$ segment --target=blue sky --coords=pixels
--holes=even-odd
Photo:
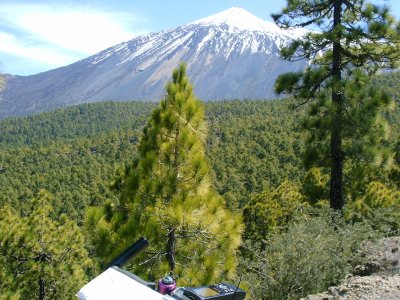
[[[285,4],[286,0],[195,0],[191,1],[175,0],[81,0],[67,0],[63,1],[51,0],[0,0],[0,73],[8,73],[16,75],[27,75],[34,74],[69,64],[98,52],[108,47],[130,39],[140,34],[171,28],[188,23],[235,6],[240,6],[262,19],[270,20],[270,14],[279,11]],[[376,2],[389,5],[396,17],[400,19],[400,0],[373,0]]]

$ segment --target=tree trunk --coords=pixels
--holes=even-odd
[[[342,180],[343,176],[343,164],[342,141],[342,125],[343,103],[341,68],[341,36],[337,31],[333,43],[333,56],[332,69],[333,81],[332,94],[333,110],[331,129],[331,142],[330,146],[331,154],[331,161],[330,196],[330,207],[337,210],[341,210],[344,205],[343,192],[343,184]],[[334,29],[338,29],[341,25],[342,4],[342,0],[334,0]]]
[[[45,298],[45,283],[44,279],[40,278],[42,279],[39,279],[39,300],[44,300]]]
[[[170,271],[173,272],[175,267],[175,260],[174,256],[176,239],[175,233],[175,229],[171,229],[168,234],[167,246],[166,251],[166,255],[168,263],[169,263]]]

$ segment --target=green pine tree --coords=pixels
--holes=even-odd
[[[329,179],[327,175],[319,168],[310,168],[306,173],[303,179],[302,183],[301,192],[309,204],[313,206],[324,206],[328,201],[328,183]]]
[[[304,59],[311,60],[312,64],[302,72],[285,74],[279,77],[276,83],[276,92],[293,94],[301,105],[312,101],[310,117],[306,122],[306,127],[311,129],[310,143],[314,146],[308,150],[308,157],[321,164],[328,162],[330,169],[330,206],[335,209],[342,209],[344,204],[343,187],[343,175],[344,163],[349,157],[362,159],[364,151],[376,154],[382,139],[384,127],[379,121],[380,109],[388,105],[390,101],[387,93],[368,87],[367,83],[370,76],[383,68],[393,68],[400,57],[399,45],[400,25],[397,25],[388,8],[375,5],[363,0],[288,0],[281,14],[272,15],[275,21],[280,27],[286,28],[305,27],[311,25],[318,30],[306,34],[303,39],[294,41],[291,45],[282,50],[282,56],[287,60]],[[329,143],[324,142],[327,135],[330,139]]]
[[[93,208],[88,212],[86,225],[93,238],[93,245],[104,263],[108,262],[137,238],[143,235],[147,237],[151,246],[140,263],[135,264],[133,271],[140,276],[154,280],[170,272],[178,276],[181,284],[205,284],[224,278],[233,278],[236,266],[236,251],[241,241],[242,226],[240,217],[227,209],[223,198],[216,193],[211,185],[209,164],[205,156],[206,125],[203,104],[194,96],[193,89],[186,74],[186,64],[181,64],[173,73],[172,81],[167,84],[165,97],[151,115],[145,128],[138,148],[139,152],[133,164],[121,170],[113,185],[121,191],[120,202],[107,205],[103,209]]]
[[[74,299],[74,295],[87,280],[86,273],[93,265],[85,248],[85,243],[83,235],[79,227],[64,215],[58,221],[50,218],[52,210],[49,204],[50,197],[47,192],[41,191],[38,198],[32,201],[32,209],[29,215],[21,216],[9,206],[5,206],[0,209],[0,294],[9,299]]]
[[[346,206],[344,210],[344,218],[354,224],[358,222],[370,225],[373,230],[385,236],[398,236],[400,231],[400,191],[394,186],[390,184],[390,180],[380,181],[375,180],[370,182],[365,188],[365,191]]]
[[[286,181],[275,189],[271,190],[267,189],[259,194],[254,194],[248,202],[243,211],[245,230],[244,238],[252,241],[261,243],[261,247],[265,249],[265,241],[268,235],[279,233],[286,231],[288,224],[295,213],[303,209],[308,206],[304,202],[304,198],[300,193],[298,186],[292,182]]]

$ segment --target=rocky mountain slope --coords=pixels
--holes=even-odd
[[[348,276],[341,285],[329,288],[328,291],[321,294],[309,296],[302,300],[394,300],[400,299],[400,237],[381,239],[377,244],[366,244],[361,252],[365,259],[364,263],[355,267],[353,274]]]
[[[67,66],[30,76],[8,76],[5,87],[0,93],[0,118],[16,115],[24,115],[87,102],[139,100],[158,100],[162,97],[166,81],[170,78],[172,70],[182,61],[187,62],[189,75],[194,84],[196,93],[202,100],[255,98],[266,99],[275,97],[273,90],[274,81],[278,75],[284,72],[299,70],[305,66],[305,62],[286,62],[279,57],[279,51],[282,46],[287,44],[294,38],[300,38],[305,32],[304,30],[284,31],[278,28],[274,23],[263,21],[241,8],[235,7],[220,13],[177,28],[140,36],[110,48],[90,57]]]

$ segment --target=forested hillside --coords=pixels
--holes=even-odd
[[[24,118],[11,118],[0,122],[0,187],[3,192],[0,195],[0,203],[20,203],[23,208],[24,199],[28,199],[40,189],[49,190],[59,202],[56,211],[64,211],[81,217],[87,204],[99,204],[112,195],[107,188],[117,166],[132,160],[143,127],[155,104],[139,102],[115,103],[108,103],[87,104]],[[306,108],[291,109],[291,100],[264,101],[251,100],[247,101],[224,101],[206,104],[206,117],[209,122],[209,133],[207,143],[207,153],[215,174],[215,184],[219,192],[227,197],[228,203],[233,206],[243,206],[251,193],[261,191],[267,187],[276,187],[285,180],[298,181],[303,171],[301,167],[305,134],[301,129],[301,117]],[[400,81],[400,72],[378,77],[375,81],[389,91],[399,104],[400,93],[397,88]],[[392,127],[391,134],[394,143],[399,135],[399,114],[397,107],[386,115]]]
[[[114,195],[109,191],[108,186],[114,175],[115,168],[121,164],[128,163],[133,159],[142,128],[154,103],[110,103],[88,104],[30,117],[5,120],[1,122],[0,163],[2,170],[0,175],[1,203],[9,203],[16,207],[24,208],[24,202],[29,199],[41,189],[45,189],[54,195],[55,214],[66,212],[78,220],[82,218],[85,208],[89,205],[98,205]],[[285,179],[298,180],[300,172],[301,152],[303,145],[298,121],[300,112],[289,110],[290,100],[268,102],[262,101],[231,101],[211,103],[206,106],[209,129],[207,154],[215,173],[215,184],[219,192],[227,197],[228,203],[233,206],[243,205],[251,192],[258,192],[269,185],[276,186]]]
[[[294,108],[292,99],[269,101],[252,100],[244,101],[221,101],[205,105],[208,134],[205,144],[207,157],[212,169],[211,180],[218,193],[223,195],[229,209],[242,214],[246,228],[242,236],[252,245],[244,244],[241,262],[247,280],[258,282],[250,290],[253,295],[260,295],[264,283],[269,285],[271,291],[280,291],[281,287],[291,284],[288,280],[295,280],[294,285],[309,286],[303,291],[285,291],[298,295],[310,291],[318,291],[325,288],[331,281],[335,282],[344,275],[347,267],[337,269],[336,265],[347,266],[350,256],[358,242],[380,234],[391,234],[399,229],[399,217],[391,207],[398,207],[400,183],[400,160],[399,156],[400,134],[399,91],[400,73],[381,75],[373,83],[391,92],[396,103],[383,116],[391,126],[388,143],[394,152],[392,161],[386,166],[370,165],[364,169],[353,168],[349,163],[346,180],[351,183],[346,191],[348,204],[345,211],[346,224],[339,230],[333,230],[324,211],[303,213],[312,207],[326,207],[327,189],[326,170],[322,168],[305,169],[302,164],[307,134],[303,129],[302,119],[307,110],[306,106]],[[3,225],[11,222],[13,213],[20,216],[18,224],[30,223],[44,210],[49,219],[56,220],[54,224],[66,224],[59,229],[73,232],[77,229],[67,222],[65,218],[71,219],[83,226],[87,207],[92,206],[102,207],[105,203],[118,202],[119,192],[109,188],[123,169],[131,165],[138,153],[138,146],[143,134],[143,128],[156,104],[150,103],[127,102],[87,104],[29,117],[8,119],[0,122],[0,205],[13,208],[2,211],[3,215],[0,219]],[[258,271],[266,266],[287,274],[278,282],[262,277]],[[312,271],[319,270],[320,281],[315,283],[297,276],[306,264]],[[324,263],[339,250],[343,251],[343,255],[331,261],[329,266]],[[312,244],[315,252],[304,254],[304,242]],[[262,249],[263,258],[254,258],[249,250]],[[286,257],[278,256],[282,249],[293,247]],[[298,262],[290,271],[286,269],[292,260]],[[0,289],[8,285],[6,279],[1,277]],[[281,274],[267,268],[275,277]],[[45,203],[42,209],[37,203]],[[35,213],[30,218],[33,206]],[[21,235],[30,235],[29,230]]]
[[[176,29],[141,36],[71,65],[31,76],[0,76],[0,116],[16,116],[63,107],[59,110],[26,117],[14,117],[0,122],[0,300],[35,299],[75,299],[78,291],[79,298],[108,297],[109,290],[101,280],[93,295],[86,295],[88,282],[106,270],[106,278],[110,267],[118,266],[146,281],[161,294],[207,294],[232,293],[229,297],[251,300],[298,300],[328,290],[345,298],[353,293],[342,287],[344,279],[354,276],[366,277],[382,271],[379,260],[393,269],[375,282],[388,279],[393,284],[364,285],[368,299],[386,299],[388,294],[400,294],[399,247],[384,237],[398,241],[400,234],[400,24],[390,12],[391,7],[366,0],[287,0],[281,12],[270,14],[275,24],[265,23],[238,7]],[[159,103],[92,103],[105,100],[145,99],[146,95]],[[243,288],[247,295],[222,286],[216,282],[230,282]],[[112,275],[107,280],[121,293],[127,290]],[[214,99],[216,89],[229,100],[206,103],[200,100]],[[266,96],[272,87],[278,100],[251,99]],[[380,252],[378,265],[368,259],[367,253]],[[369,246],[383,241],[387,249],[370,251]],[[84,101],[92,104],[66,107]],[[175,286],[194,288],[185,292]]]

